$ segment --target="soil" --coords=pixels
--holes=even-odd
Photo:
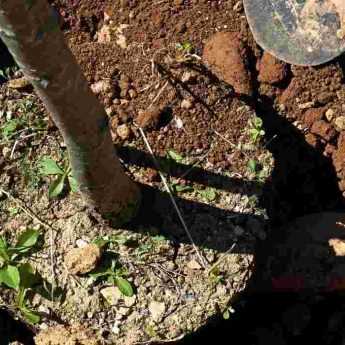
[[[31,90],[11,88],[8,82],[1,86],[1,129],[13,118],[24,118],[13,138],[1,137],[0,185],[14,197],[1,194],[0,232],[12,241],[27,227],[40,228],[46,246],[29,260],[45,279],[52,280],[64,291],[63,298],[54,302],[39,296],[30,298],[31,306],[40,312],[42,319],[32,330],[37,334],[58,325],[80,324],[94,332],[102,345],[177,340],[201,329],[233,305],[242,313],[240,291],[260,285],[268,270],[266,244],[273,247],[282,240],[280,226],[298,216],[329,210],[344,210],[345,184],[345,130],[342,119],[345,110],[344,57],[320,67],[300,67],[283,64],[263,51],[255,44],[245,18],[241,1],[171,0],[156,1],[116,0],[51,1],[60,15],[60,23],[70,47],[86,76],[93,91],[104,105],[109,116],[113,140],[127,172],[142,186],[144,202],[137,218],[123,229],[113,228],[85,205],[78,194],[69,193],[67,188],[58,200],[49,200],[47,195],[51,178],[37,175],[37,162],[47,154],[62,164],[67,149],[40,102]],[[129,301],[106,283],[96,284],[88,275],[77,277],[65,267],[65,255],[82,242],[87,245],[100,235],[127,239],[110,244],[135,289],[135,298]],[[272,295],[266,305],[258,304],[272,313],[267,326],[253,330],[249,341],[252,345],[267,342],[278,332],[280,341],[294,339],[293,317],[288,317],[283,336],[274,316],[278,305]],[[195,243],[209,268],[220,260],[215,274],[210,275],[184,230],[167,194],[138,126],[142,127],[162,173],[166,176]],[[13,309],[14,294],[1,287],[0,300],[2,305]],[[221,42],[206,50],[207,44],[231,36],[237,36],[231,43],[232,55],[225,54],[226,48]],[[247,315],[240,327],[235,312],[234,325],[238,332],[245,332]],[[104,298],[105,289],[111,292],[111,306]],[[276,261],[278,270],[290,261]],[[17,71],[10,79],[19,79],[22,75]],[[43,120],[43,129],[37,130],[39,120]],[[322,262],[322,269],[327,270],[327,262]],[[218,61],[229,58],[226,64]],[[268,296],[271,288],[265,286]]]

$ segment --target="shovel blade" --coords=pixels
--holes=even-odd
[[[325,63],[337,57],[345,51],[345,0],[243,0],[248,22],[256,41],[262,48],[278,58],[291,64],[311,66]]]

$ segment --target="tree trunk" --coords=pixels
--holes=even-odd
[[[55,123],[63,135],[68,150],[73,173],[78,182],[80,191],[84,194],[91,205],[96,207],[103,215],[121,219],[130,215],[138,203],[139,197],[139,191],[137,187],[124,172],[117,157],[111,138],[108,123],[108,118],[103,107],[88,86],[87,81],[65,41],[62,33],[59,28],[57,16],[46,0],[0,0],[0,35],[26,77],[33,85],[38,94],[51,114]]]

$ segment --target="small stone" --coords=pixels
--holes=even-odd
[[[151,301],[148,308],[153,319],[154,320],[159,322],[164,315],[166,310],[166,307],[164,303],[163,302]]]
[[[239,12],[243,12],[243,4],[242,0],[238,1],[237,1],[235,5],[233,7],[234,12],[241,13]]]
[[[258,79],[261,82],[272,84],[281,83],[287,76],[288,69],[287,68],[287,64],[279,60],[267,52],[264,52],[263,56],[258,64],[257,68],[259,72]]]
[[[336,136],[336,132],[334,128],[328,123],[322,120],[321,120],[314,122],[311,128],[311,133],[315,134],[319,136],[327,141],[329,141],[335,137]]]
[[[188,83],[186,82],[190,81],[191,77],[192,77],[192,73],[188,71],[186,72],[184,72],[181,78],[181,81],[184,83]]]
[[[179,6],[183,5],[184,0],[174,0],[174,4],[175,6]]]
[[[77,247],[79,248],[83,248],[87,246],[88,244],[88,242],[82,239],[78,239],[76,242]]]
[[[75,248],[71,250],[66,254],[64,262],[68,270],[71,274],[85,274],[89,272],[95,268],[101,256],[101,250],[96,244],[90,244],[82,248]]]
[[[307,109],[309,109],[315,106],[315,102],[313,101],[309,101],[311,102],[301,103],[303,104],[298,104],[298,108],[302,110]]]
[[[103,297],[111,306],[116,305],[123,301],[124,305],[128,308],[132,306],[136,303],[136,297],[135,295],[131,297],[124,296],[119,289],[115,286],[110,286],[112,287],[108,287],[101,289],[100,293]]]
[[[11,148],[5,146],[2,150],[3,157],[5,158],[9,158],[9,157],[11,153]]]
[[[338,140],[337,146],[337,150],[333,153],[332,157],[334,166],[336,168],[336,172],[339,173],[343,170],[344,172],[345,170],[345,131],[341,133],[340,134]]]
[[[345,130],[345,116],[340,116],[336,118],[334,122],[336,129],[341,130],[339,131]]]
[[[137,93],[134,89],[130,89],[128,92],[129,95],[131,99],[133,99],[137,97]]]
[[[192,260],[187,263],[187,267],[190,269],[194,270],[198,270],[202,269],[202,267],[197,261],[193,259],[194,260]]]
[[[161,108],[157,107],[152,107],[145,111],[140,111],[138,115],[135,120],[136,124],[140,127],[144,129],[154,129],[158,127],[162,115],[162,111]]]
[[[315,148],[317,148],[319,144],[319,140],[318,139],[316,135],[315,137],[315,135],[311,133],[307,133],[305,136],[305,139],[307,143],[311,146]]]
[[[127,47],[127,42],[126,37],[122,34],[119,33],[117,37],[116,44],[120,46],[122,49],[126,49]]]
[[[7,84],[9,88],[16,89],[21,89],[25,88],[29,86],[31,86],[31,84],[26,78],[22,77],[23,78],[14,79],[10,80]]]
[[[311,108],[313,109],[309,109],[305,112],[304,117],[303,119],[305,124],[309,127],[311,127],[315,121],[322,120],[325,112],[325,109],[323,108]]]
[[[185,100],[182,100],[181,104],[181,108],[186,109],[190,109],[194,106],[193,105],[192,101],[188,99],[183,99]]]
[[[114,334],[118,335],[120,332],[120,330],[118,322],[115,322],[111,329],[111,332]]]
[[[336,256],[345,256],[345,241],[337,238],[333,238],[328,241],[329,245],[334,251]]]
[[[111,84],[109,80],[102,80],[95,83],[90,86],[93,93],[95,94],[99,94],[103,92],[107,92],[111,90],[112,88]]]
[[[160,177],[158,172],[157,171],[157,170],[150,168],[148,168],[145,175],[146,176],[148,181],[151,182],[158,182],[160,181]]]
[[[332,121],[335,115],[335,113],[331,108],[327,110],[325,114],[326,119],[330,122]]]
[[[101,27],[101,28],[97,33],[97,39],[98,43],[107,43],[111,41],[111,31],[109,25],[106,24]]]
[[[128,140],[131,134],[131,129],[125,124],[121,124],[123,125],[118,126],[116,130],[117,135],[123,140]]]
[[[108,107],[105,109],[106,113],[108,116],[112,116],[114,113],[114,107],[110,106],[111,107]]]

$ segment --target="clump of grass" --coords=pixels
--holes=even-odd
[[[40,234],[38,230],[32,229],[26,229],[18,238],[15,244],[8,243],[6,239],[2,236],[0,236],[0,284],[8,288],[16,291],[15,307],[29,323],[34,324],[38,323],[40,320],[40,315],[29,307],[29,301],[28,294],[31,292],[39,293],[48,299],[50,295],[47,288],[47,284],[26,259],[36,251],[38,250]]]
[[[67,184],[72,192],[78,192],[78,185],[76,180],[73,176],[71,169],[68,163],[65,163],[64,166],[59,165],[55,160],[48,156],[44,156],[38,163],[40,175],[45,176],[55,176],[51,183],[49,189],[49,193],[48,191],[49,198],[55,198],[62,194],[65,185]]]

